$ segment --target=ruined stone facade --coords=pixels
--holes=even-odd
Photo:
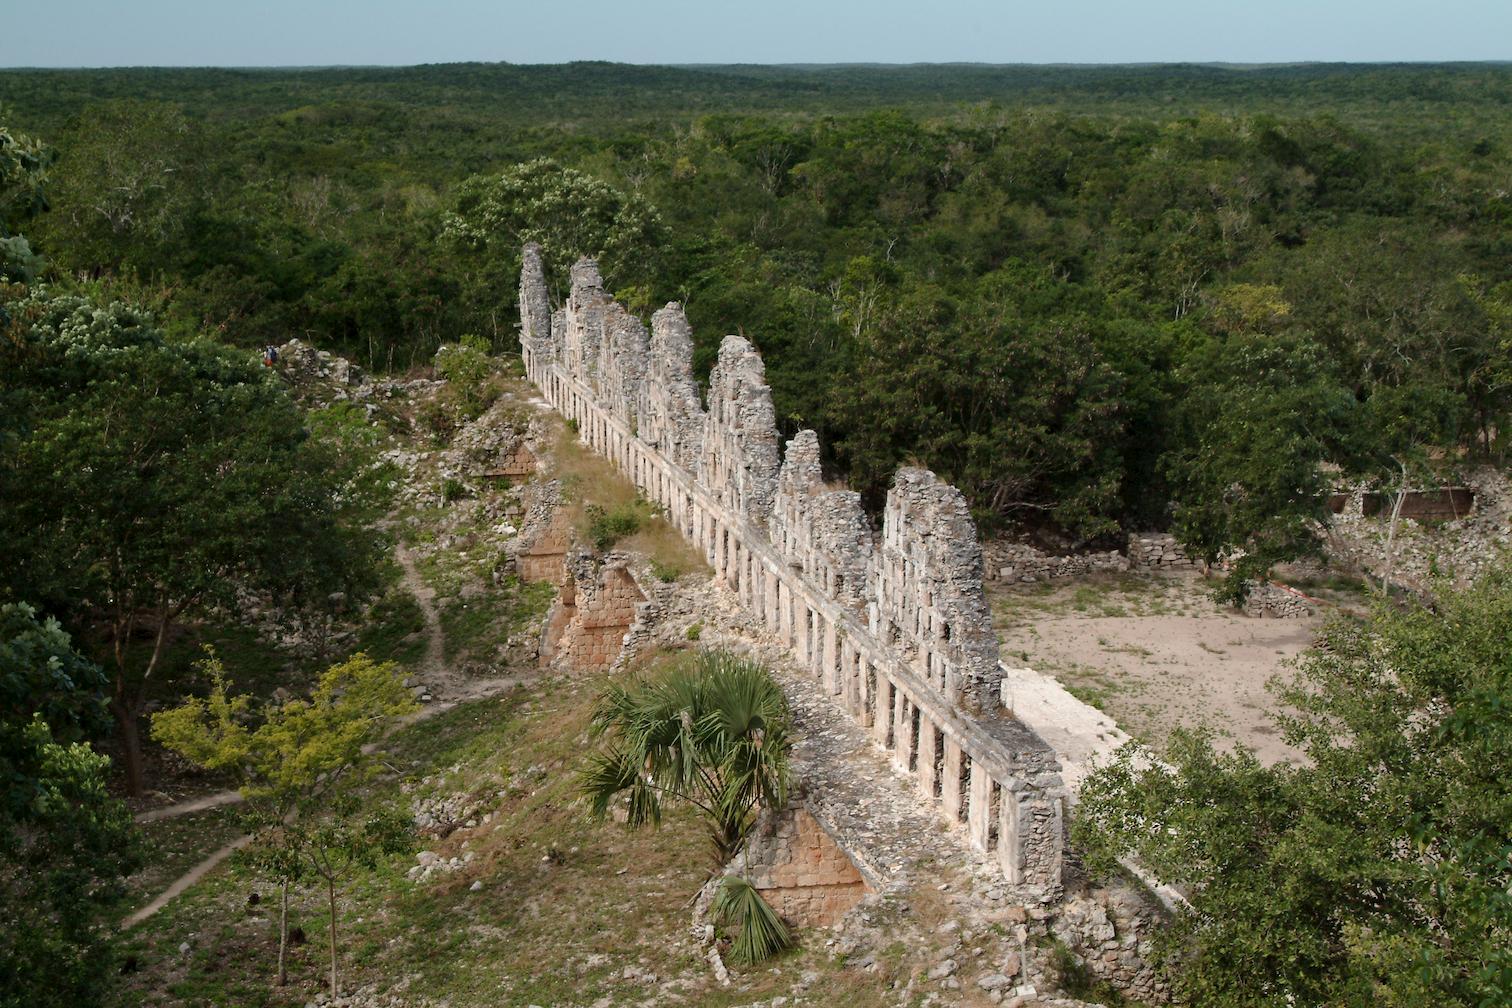
[[[610,668],[618,659],[647,599],[623,562],[601,562],[587,550],[578,548],[567,555],[559,602],[554,608],[543,638],[540,653],[542,665],[561,660],[577,670],[600,670]]]
[[[744,875],[783,919],[799,927],[820,927],[834,924],[872,889],[859,869],[809,809],[795,802],[778,813],[764,815],[755,827],[740,858],[732,868],[732,873]]]
[[[551,313],[539,249],[526,246],[521,281],[521,341],[527,374],[559,412],[576,422],[580,438],[624,472],[705,555],[719,580],[872,735],[939,811],[977,849],[995,856],[1007,880],[1027,899],[1052,900],[1060,896],[1066,794],[1054,753],[1034,732],[1001,706],[997,646],[983,589],[983,559],[970,513],[960,492],[923,469],[901,469],[888,497],[880,536],[875,536],[855,493],[823,482],[814,432],[799,432],[782,456],[762,360],[747,340],[729,335],[721,346],[704,407],[691,374],[692,335],[681,309],[673,303],[653,315],[651,334],[604,293],[596,265],[587,259],[575,265],[565,308]]]
[[[516,565],[520,577],[527,581],[547,581],[559,585],[564,578],[566,553],[571,544],[572,531],[569,512],[562,506],[560,482],[553,480],[543,484],[527,486],[524,493],[525,514],[516,549]]]

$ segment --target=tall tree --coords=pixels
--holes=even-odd
[[[1320,548],[1319,532],[1328,519],[1326,496],[1331,487],[1328,464],[1355,464],[1359,447],[1359,407],[1348,387],[1338,381],[1322,348],[1306,337],[1247,334],[1215,340],[1193,354],[1181,375],[1189,390],[1179,414],[1183,429],[1165,463],[1172,486],[1176,534],[1186,548],[1209,564],[1241,552],[1220,593],[1231,601],[1242,600],[1248,580],[1265,576],[1274,564],[1314,553]]]
[[[310,698],[265,707],[255,728],[248,725],[253,705],[251,696],[230,696],[222,666],[212,653],[200,666],[212,683],[207,698],[193,698],[153,716],[152,737],[197,765],[234,774],[253,812],[256,833],[249,857],[281,887],[277,984],[286,981],[287,913],[290,886],[312,873],[326,883],[329,915],[331,997],[339,995],[337,888],[356,868],[372,867],[380,856],[399,851],[410,838],[407,819],[386,809],[364,808],[358,789],[381,765],[374,746],[399,718],[418,708],[404,685],[404,674],[393,662],[377,663],[360,653],[327,669]]]
[[[250,359],[206,340],[170,341],[142,313],[118,302],[100,308],[84,298],[39,293],[23,306],[36,317],[27,331],[25,364],[13,378],[23,435],[0,462],[0,568],[12,573],[3,588],[73,612],[113,671],[112,702],[132,795],[144,788],[138,719],[177,621],[219,605],[235,612],[241,591],[263,591],[291,605],[308,604],[337,589],[360,595],[370,585],[379,553],[377,538],[360,522],[345,519],[365,503],[333,474],[340,471],[325,442],[309,436],[298,409],[276,381]]]
[[[113,912],[125,894],[122,881],[139,863],[130,814],[106,791],[108,760],[94,753],[83,740],[97,735],[107,722],[103,689],[108,680],[98,667],[78,654],[56,620],[42,620],[25,604],[0,605],[0,928],[7,937],[0,944],[0,1005],[4,1008],[61,1008],[104,1004],[114,970],[109,947]]]
[[[1445,591],[1433,606],[1403,610],[1383,604],[1368,621],[1331,623],[1278,698],[1297,713],[1276,716],[1284,738],[1307,756],[1301,765],[1262,766],[1248,750],[1221,755],[1206,736],[1178,733],[1160,765],[1126,752],[1083,784],[1073,835],[1097,868],[1132,850],[1155,876],[1184,888],[1191,900],[1162,942],[1185,1002],[1218,1008],[1255,1008],[1277,1004],[1484,1007],[1512,999],[1512,718],[1512,666],[1505,643],[1512,637],[1512,569],[1502,565],[1468,590]]]
[[[471,177],[458,187],[455,210],[445,218],[444,233],[450,240],[485,257],[483,269],[505,269],[505,282],[496,289],[513,290],[518,276],[519,251],[526,242],[540,242],[553,278],[562,283],[570,266],[581,256],[597,258],[606,280],[623,285],[642,277],[660,230],[660,218],[654,207],[636,193],[625,193],[599,179],[547,158],[516,165],[498,175]]]

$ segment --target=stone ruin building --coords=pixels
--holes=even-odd
[[[749,342],[735,335],[724,338],[704,401],[692,375],[692,331],[679,305],[671,303],[654,314],[650,330],[606,294],[596,263],[583,259],[571,270],[571,290],[564,307],[552,312],[539,246],[525,246],[520,290],[522,354],[527,374],[557,411],[576,422],[580,439],[623,471],[705,555],[720,581],[864,727],[975,848],[994,857],[1009,884],[1026,900],[1051,901],[1061,896],[1066,793],[1053,750],[1000,703],[1003,676],[983,588],[983,556],[963,494],[924,469],[902,468],[888,496],[878,537],[854,492],[823,481],[815,432],[801,430],[782,451],[762,359]],[[600,634],[575,643],[592,662],[604,660]],[[636,600],[621,588],[612,617],[626,617]],[[559,563],[566,544],[553,539],[538,560]]]

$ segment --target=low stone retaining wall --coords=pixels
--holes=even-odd
[[[1029,583],[1088,574],[1100,571],[1117,572],[1129,569],[1129,560],[1116,550],[1062,555],[1049,554],[1025,543],[995,541],[983,544],[988,579],[1008,583]]]
[[[1184,569],[1200,568],[1201,564],[1184,553],[1174,536],[1162,533],[1131,534],[1127,548],[1129,568]]]
[[[749,838],[745,850],[732,866],[731,873],[744,875],[786,922],[799,927],[826,927],[834,924],[872,889],[856,865],[808,808],[793,802],[779,813],[763,815]]]
[[[1137,568],[1152,569],[1198,569],[1202,565],[1185,554],[1173,536],[1161,532],[1130,535],[1125,552],[1115,550],[1060,554],[1048,553],[1026,543],[998,540],[983,544],[987,580],[1007,583],[1031,583],[1103,572],[1122,572]]]
[[[1318,609],[1312,601],[1302,594],[1273,583],[1253,583],[1241,609],[1247,616],[1269,618],[1303,618],[1314,615]]]

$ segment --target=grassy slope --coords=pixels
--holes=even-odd
[[[465,793],[482,799],[494,821],[415,844],[448,858],[472,851],[476,857],[461,869],[417,884],[404,877],[414,858],[398,857],[352,886],[340,909],[348,990],[363,984],[404,988],[410,1000],[449,998],[452,1005],[590,1004],[608,995],[616,1005],[663,997],[660,986],[675,978],[688,1003],[718,1007],[789,992],[804,970],[819,973],[814,993],[854,1006],[896,1002],[890,990],[903,956],[874,973],[847,972],[831,961],[817,935],[809,935],[808,949],[738,978],[738,984],[721,990],[688,938],[689,899],[703,881],[707,857],[696,824],[687,814],[672,815],[659,831],[631,831],[613,822],[593,824],[575,795],[572,772],[581,760],[596,679],[553,679],[493,699],[470,702],[401,731],[389,745],[390,763],[401,771],[375,787],[374,801]],[[324,908],[317,891],[300,892],[291,918],[310,938],[292,953],[291,985],[279,992],[267,983],[276,954],[276,895],[235,862],[192,890],[133,935],[127,950],[141,964],[130,985],[146,1005],[296,1005],[316,994],[324,979]],[[262,897],[257,907],[247,905],[253,891]]]
[[[401,730],[385,746],[392,774],[374,786],[373,801],[409,804],[422,798],[467,796],[494,819],[443,837],[417,835],[413,851],[430,850],[446,858],[474,855],[462,869],[417,883],[405,877],[414,855],[399,856],[349,886],[339,909],[346,990],[372,984],[418,1003],[449,998],[451,1005],[591,1004],[604,997],[627,1004],[679,994],[692,1004],[722,1006],[793,991],[797,978],[810,969],[820,976],[816,989],[849,1005],[896,1004],[893,981],[906,973],[902,948],[870,972],[844,971],[811,935],[812,946],[721,990],[688,933],[690,899],[705,879],[708,857],[697,824],[686,814],[672,815],[660,831],[630,831],[618,823],[592,823],[576,797],[572,774],[582,759],[592,700],[604,677],[540,680],[500,698],[471,701]],[[323,894],[311,888],[296,894],[291,918],[308,939],[290,952],[291,985],[279,990],[270,984],[277,948],[277,893],[235,858],[132,932],[123,951],[131,957],[130,992],[147,1005],[299,1005],[320,991],[325,980],[325,913]],[[442,623],[462,639],[447,646],[456,655],[540,606],[541,585],[489,587],[486,567],[458,550],[446,550],[423,566],[426,581],[460,595],[464,583],[474,585],[467,614]],[[143,900],[236,832],[235,811],[219,809],[152,826],[152,862],[136,882]],[[634,489],[600,460],[573,444],[564,449],[559,475],[570,477],[573,501],[610,505],[634,499]],[[411,659],[419,623],[412,598],[400,592],[377,609],[358,641],[385,655]],[[702,564],[659,518],[634,540],[687,570]]]

